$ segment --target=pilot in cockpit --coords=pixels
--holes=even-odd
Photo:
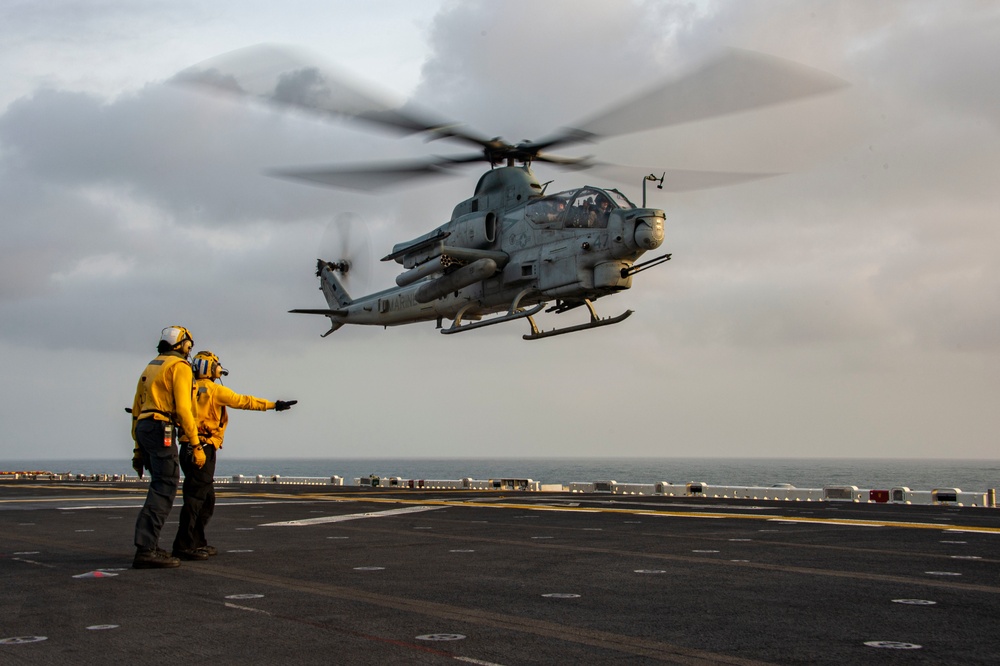
[[[566,204],[565,200],[559,199],[552,202],[551,203],[546,215],[546,221],[551,222],[556,222],[561,218],[565,210]]]
[[[593,209],[595,213],[596,220],[596,224],[591,226],[606,227],[608,218],[611,210],[611,204],[607,197],[603,195],[597,195]]]

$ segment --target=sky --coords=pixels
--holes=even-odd
[[[629,0],[506,0],[262,1],[0,0],[0,363],[0,460],[130,458],[128,406],[164,325],[183,325],[231,371],[225,383],[238,393],[300,402],[290,412],[233,412],[223,454],[236,458],[604,457],[637,456],[998,459],[1000,372],[1000,4],[957,0],[672,2]],[[649,190],[649,204],[665,210],[667,264],[636,276],[631,290],[596,303],[601,317],[636,311],[619,325],[529,343],[523,321],[445,337],[430,322],[391,328],[347,327],[322,340],[326,319],[288,314],[288,309],[326,307],[313,272],[332,223],[348,213],[363,221],[373,261],[370,289],[389,287],[396,271],[374,259],[448,220],[453,206],[473,193],[479,165],[446,179],[375,195],[301,185],[264,176],[269,168],[412,158],[446,152],[451,148],[208,95],[169,83],[179,71],[209,58],[259,42],[296,46],[356,77],[481,133],[513,141],[541,137],[734,47],[776,55],[838,76],[850,86],[822,97],[610,139],[578,150],[605,161],[649,168],[782,173],[778,176],[724,188],[674,193]],[[588,184],[618,187],[638,203],[642,181],[619,183],[537,164],[535,173],[553,192]],[[540,318],[541,328],[580,323],[576,312]]]

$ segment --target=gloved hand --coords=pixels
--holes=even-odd
[[[282,411],[290,409],[293,405],[297,404],[297,400],[285,401],[279,400],[275,402],[275,411]]]
[[[192,459],[196,467],[200,468],[204,466],[207,459],[203,448],[200,444],[195,447],[191,447],[191,451]]]
[[[136,444],[133,452],[132,463],[132,467],[138,474],[139,478],[143,478],[143,460],[139,446]]]

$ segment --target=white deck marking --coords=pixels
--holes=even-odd
[[[277,522],[263,524],[259,526],[305,526],[341,522],[360,519],[386,517],[441,509],[443,506],[416,506],[382,511],[321,517],[299,520]]]
[[[475,664],[479,666],[501,666],[503,665],[492,662],[476,659],[471,657],[459,656],[454,657],[455,660],[467,663]]]
[[[270,612],[259,609],[244,606],[236,604],[229,602],[225,602],[224,605],[225,607],[235,609],[258,613],[267,615],[271,615]]]
[[[19,557],[12,557],[11,560],[16,561],[22,562],[34,565],[52,569],[56,568],[55,566],[45,563],[25,558]]]
[[[845,525],[849,527],[885,527],[885,523],[881,523],[868,520],[831,520],[827,518],[785,518],[779,519],[773,517],[768,520],[789,525],[794,525],[800,523],[808,523],[812,525]]]
[[[436,634],[427,634],[414,637],[418,640],[431,641],[451,641],[462,640],[466,638],[466,636],[461,634],[451,634],[440,633]]]
[[[907,650],[916,649],[921,649],[922,645],[909,643],[893,641],[867,641],[864,645],[875,648]]]
[[[0,639],[0,645],[12,645],[30,643],[39,642],[47,640],[47,637],[43,636],[18,636],[15,637]]]
[[[947,533],[997,533],[996,528],[983,528],[979,529],[972,527],[963,527],[965,528],[957,529],[951,528],[942,530]]]
[[[108,505],[94,505],[57,507],[58,510],[68,512],[81,510],[114,509],[132,509],[141,508],[145,505],[141,502],[134,504]],[[220,500],[216,502],[216,508],[227,506],[247,506],[277,504],[287,504],[300,503],[296,501],[255,501],[231,502]],[[67,501],[64,497],[58,501]]]

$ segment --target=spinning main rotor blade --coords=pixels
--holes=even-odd
[[[467,158],[431,158],[427,160],[418,160],[356,165],[339,165],[327,167],[314,167],[270,170],[268,175],[315,185],[338,187],[371,192],[407,185],[418,179],[431,176],[450,175],[454,173],[450,167],[472,161],[482,161],[482,155],[477,155]]]
[[[271,176],[315,185],[373,192],[405,187],[425,177],[458,175],[455,167],[484,161],[484,154],[478,153],[463,156],[433,157],[427,159],[351,165],[338,165],[281,169],[273,169],[265,172]],[[565,158],[537,154],[534,161],[551,163],[566,170],[581,170],[591,168],[595,164],[588,158]]]
[[[678,169],[652,169],[640,167],[599,162],[588,167],[595,173],[606,179],[626,184],[633,185],[647,174],[657,175],[662,173],[663,179],[662,187],[650,184],[650,188],[656,187],[664,192],[684,192],[730,186],[767,178],[783,175],[782,173],[766,172],[726,172]]]
[[[751,51],[731,49],[682,78],[670,80],[639,95],[617,104],[552,136],[532,143],[539,150],[706,119],[754,109],[830,92],[848,86],[847,82],[828,73],[777,57]]]
[[[351,82],[347,76],[327,66],[316,66],[317,59],[300,51],[285,47],[264,44],[237,50],[205,61],[182,71],[173,80],[178,83],[201,86],[212,90],[333,117],[358,120],[403,134],[428,133],[434,138],[453,138],[481,147],[487,145],[488,140],[458,130],[455,125],[394,101],[390,95],[375,91],[370,86]]]
[[[485,139],[427,113],[391,100],[390,96],[349,81],[347,77],[326,66],[315,66],[316,59],[286,47],[259,45],[235,51],[200,63],[176,75],[175,81],[331,117],[356,120],[404,134],[427,133],[430,139],[454,139],[477,147],[482,152],[454,157],[436,157],[389,163],[273,170],[270,175],[320,185],[370,191],[408,184],[424,177],[452,174],[455,166],[484,161],[491,164],[545,162],[570,170],[597,168],[617,180],[616,171],[629,168],[593,162],[589,157],[565,157],[542,152],[551,148],[711,118],[831,92],[849,84],[833,75],[791,61],[751,51],[729,50],[683,77],[672,79],[543,139],[511,144],[499,138]],[[673,192],[734,184],[775,175],[771,174],[674,170],[663,188]]]
[[[336,187],[373,192],[403,187],[423,177],[459,174],[450,167],[473,161],[443,158],[427,162],[393,163],[357,167],[343,166],[326,168],[282,170],[270,171],[270,175],[315,185]],[[537,161],[551,163],[564,170],[574,171],[591,170],[602,177],[621,183],[632,184],[642,179],[644,175],[656,172],[665,175],[662,190],[668,192],[682,192],[728,186],[781,175],[773,172],[725,172],[677,169],[658,169],[591,161],[585,158],[575,159],[551,159],[540,155]],[[476,155],[475,161],[482,159]]]

